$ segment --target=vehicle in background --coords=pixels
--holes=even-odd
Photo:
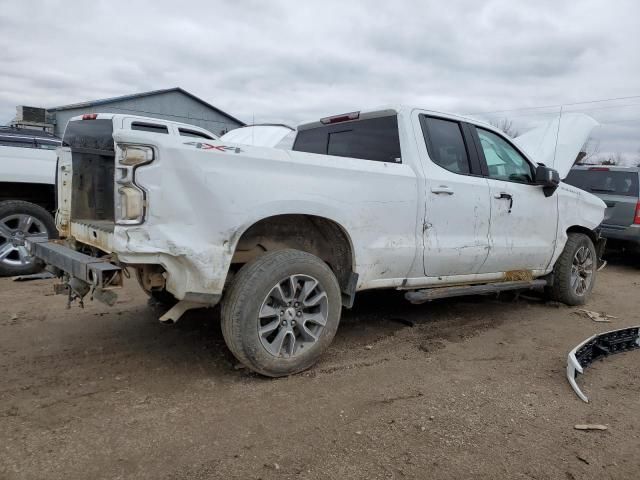
[[[555,169],[539,164],[493,126],[462,117],[406,106],[395,106],[328,117],[299,126],[292,151],[167,135],[173,130],[155,121],[105,113],[70,120],[59,155],[57,225],[64,242],[28,242],[31,249],[63,280],[59,290],[71,301],[89,296],[113,305],[124,277],[134,273],[144,290],[157,299],[174,305],[160,320],[176,322],[186,310],[220,304],[223,336],[232,353],[246,366],[269,377],[287,375],[309,368],[329,346],[337,330],[343,306],[351,308],[357,291],[385,288],[405,290],[408,301],[419,303],[439,298],[526,288],[545,288],[552,298],[574,306],[587,302],[594,285],[601,240],[594,230],[603,220],[605,205],[599,198],[562,182],[595,122],[574,117],[563,130],[561,154],[553,158]],[[555,145],[557,139],[544,135],[542,141]]]
[[[33,273],[42,268],[42,264],[30,255],[25,245],[25,238],[49,238],[57,236],[55,224],[52,215],[55,209],[55,200],[56,148],[61,145],[61,139],[39,130],[5,127],[0,129],[0,276],[11,275],[21,275]]]
[[[268,124],[255,124],[237,128],[228,132],[220,137],[220,140],[224,142],[243,144],[248,145],[278,148],[288,150],[292,148],[296,133],[296,129],[284,124]]]
[[[605,203],[607,207],[601,229],[601,234],[611,243],[621,243],[624,247],[629,247],[636,252],[640,252],[640,167],[604,166],[588,166],[573,166],[565,182],[600,197]]]

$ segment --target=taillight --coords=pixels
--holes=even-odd
[[[636,205],[635,213],[634,218],[634,224],[640,224],[640,201],[638,201]]]
[[[121,154],[118,162],[123,165],[132,166],[139,165],[150,162],[154,159],[153,149],[149,147],[129,145],[120,145],[121,149]]]
[[[606,167],[590,167],[589,170],[592,171],[609,171],[610,169]]]
[[[333,124],[347,121],[356,120],[359,118],[360,112],[353,112],[324,118],[320,119],[321,123],[325,125],[329,124]]]
[[[146,164],[154,160],[154,151],[151,147],[136,145],[118,144],[117,152],[116,179],[118,186],[115,207],[115,215],[116,223],[128,225],[139,224],[144,221],[146,202],[146,192],[135,184],[135,167]]]
[[[97,119],[98,114],[97,113],[94,113],[90,114],[85,114],[82,116],[82,120],[93,120]]]

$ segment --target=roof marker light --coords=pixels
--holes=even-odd
[[[338,115],[329,117],[321,118],[320,122],[325,125],[332,124],[349,121],[358,119],[360,115],[360,111]]]
[[[82,120],[93,120],[97,119],[97,113],[92,113],[90,114],[85,114],[82,116]]]

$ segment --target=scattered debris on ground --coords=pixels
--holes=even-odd
[[[584,309],[577,309],[574,313],[585,317],[590,319],[595,322],[609,323],[613,319],[618,319],[615,316],[596,312]]]
[[[277,479],[374,478],[459,480],[465,478],[636,479],[640,468],[640,358],[635,352],[592,364],[587,386],[598,398],[590,405],[578,400],[560,376],[565,350],[599,331],[603,324],[583,320],[562,304],[559,309],[542,302],[495,302],[489,297],[464,297],[414,306],[405,301],[401,292],[373,292],[357,296],[353,310],[345,309],[335,341],[317,365],[304,373],[280,379],[267,379],[240,367],[225,345],[214,310],[191,311],[174,327],[157,323],[158,310],[147,307],[147,297],[134,282],[126,282],[116,309],[87,301],[86,308],[67,310],[62,296],[49,296],[52,280],[18,283],[0,278],[0,479],[77,480],[111,478],[170,480],[217,478]],[[592,298],[585,309],[617,315],[619,328],[640,324],[640,298],[637,294],[638,267],[611,264],[600,275]],[[607,430],[577,430],[574,425],[602,424]],[[411,319],[412,329],[388,320],[393,318]]]
[[[579,430],[606,430],[609,428],[605,425],[597,424],[578,424],[574,426],[574,429]]]
[[[49,272],[45,271],[44,272],[26,275],[21,275],[12,277],[12,281],[29,281],[55,278],[53,274]]]

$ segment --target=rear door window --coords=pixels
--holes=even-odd
[[[399,163],[401,158],[397,119],[395,115],[317,127],[299,131],[292,150],[314,153],[331,155],[377,161]]]
[[[198,138],[202,138],[212,140],[214,139],[210,136],[204,133],[194,130],[179,128],[179,132],[180,136],[184,136]]]
[[[564,181],[569,184],[594,194],[605,194],[637,197],[639,195],[638,172],[611,171],[599,168],[595,168],[590,170],[572,170]]]
[[[151,123],[137,122],[133,122],[131,125],[131,129],[134,130],[151,132],[155,133],[168,134],[168,127],[165,125]]]
[[[471,171],[468,151],[464,139],[460,122],[432,117],[423,116],[421,118],[421,122],[429,156],[434,163],[445,169],[458,174],[469,174]]]

